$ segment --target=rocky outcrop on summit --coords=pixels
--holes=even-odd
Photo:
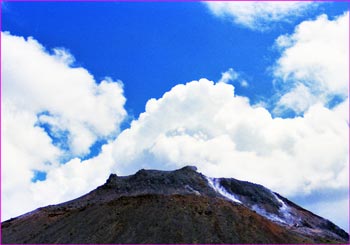
[[[347,243],[350,235],[329,221],[311,213],[278,194],[260,185],[234,179],[220,178],[209,178],[198,172],[195,167],[188,166],[174,171],[141,170],[131,176],[119,176],[111,174],[106,183],[89,193],[77,199],[65,203],[45,207],[2,223],[2,243],[165,243]]]
[[[217,196],[217,194],[207,183],[205,176],[197,172],[197,168],[189,165],[178,170],[170,171],[146,170],[142,169],[130,176],[120,177],[112,173],[104,186],[99,187],[99,190],[104,189],[113,189],[115,196],[122,195],[134,196],[144,194],[156,194],[163,195],[182,194],[184,195],[198,193],[202,193],[211,196]]]

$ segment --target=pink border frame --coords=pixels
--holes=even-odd
[[[2,30],[2,2],[201,2],[201,0],[118,0],[120,1],[112,0],[100,0],[102,1],[96,0],[8,0],[6,1],[0,0],[1,5],[0,6],[0,33]],[[2,69],[1,59],[0,61],[0,222],[1,220],[1,211],[2,183],[1,178],[2,174],[1,169],[1,159],[2,147],[1,143],[2,133],[2,79],[1,73]],[[331,1],[325,0],[313,0],[316,2],[348,2],[348,7],[350,12],[350,0],[335,0]],[[349,177],[348,188],[348,195],[349,197],[348,202],[349,214],[350,212],[350,179]],[[294,0],[259,0],[265,2],[277,2],[284,1],[289,2]],[[348,132],[348,152],[350,155],[350,129]],[[223,1],[236,1],[234,0],[207,0],[208,2]],[[0,226],[0,244],[2,244],[2,232]],[[1,38],[0,39],[0,60],[1,56],[2,45]],[[349,230],[347,231],[350,235],[350,218],[348,217]],[[298,0],[301,2],[312,2],[309,0]],[[253,0],[240,0],[238,1],[248,2]],[[348,171],[350,174],[350,163],[348,163]],[[350,24],[349,26],[348,34],[350,39]],[[350,64],[349,66],[349,79],[350,77]],[[350,95],[350,90],[348,87],[348,95]],[[350,113],[348,110],[348,121],[349,119]],[[349,65],[350,63],[350,51],[349,53]],[[349,17],[349,24],[350,22],[350,15]],[[350,100],[349,102],[349,109],[350,107]],[[107,245],[113,245],[111,244],[104,244]],[[166,245],[172,245],[171,243]],[[220,245],[226,245],[225,243]],[[30,245],[35,245],[33,244],[27,244]],[[350,80],[349,83],[350,86]]]

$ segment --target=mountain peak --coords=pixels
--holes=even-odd
[[[188,165],[184,167],[178,170],[182,171],[197,172],[197,170],[198,170],[196,166],[195,166]]]
[[[2,223],[3,243],[317,243],[332,242],[343,243],[348,241],[350,235],[329,221],[311,213],[278,194],[260,185],[231,178],[213,178],[203,175],[193,166],[186,166],[180,169],[172,171],[149,170],[141,169],[133,175],[125,176],[110,175],[105,184],[77,199],[57,205],[48,206],[11,220]],[[101,233],[101,236],[91,235]]]
[[[107,185],[115,185],[116,181],[117,183],[117,178],[118,178],[117,174],[113,174],[115,173],[111,174],[110,175],[106,182]]]
[[[180,195],[199,194],[209,196],[219,196],[208,184],[206,177],[202,174],[198,172],[196,167],[192,166],[185,166],[185,167],[172,171],[151,170],[142,169],[138,171],[133,175],[119,177],[115,174],[111,174],[104,185],[100,186],[98,189],[103,196],[103,190],[109,189],[113,189],[113,193],[111,195],[115,198],[122,196],[135,196],[143,194],[173,195]]]

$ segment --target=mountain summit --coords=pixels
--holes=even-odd
[[[349,243],[349,235],[344,231],[331,222],[316,215],[304,209],[278,194],[260,185],[231,178],[210,178],[198,172],[196,167],[188,166],[174,171],[140,170],[133,175],[120,177],[112,173],[105,184],[77,199],[61,204],[44,207],[2,223],[2,243],[29,243],[33,244],[48,243],[203,243]]]

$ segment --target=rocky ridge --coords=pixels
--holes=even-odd
[[[222,178],[209,178],[198,172],[196,168],[189,166],[174,171],[140,170],[132,176],[118,176],[112,173],[105,184],[77,199],[57,205],[51,205],[2,223],[2,243],[348,243],[349,235],[331,222],[316,215],[302,208],[278,194],[260,185],[234,179]]]

